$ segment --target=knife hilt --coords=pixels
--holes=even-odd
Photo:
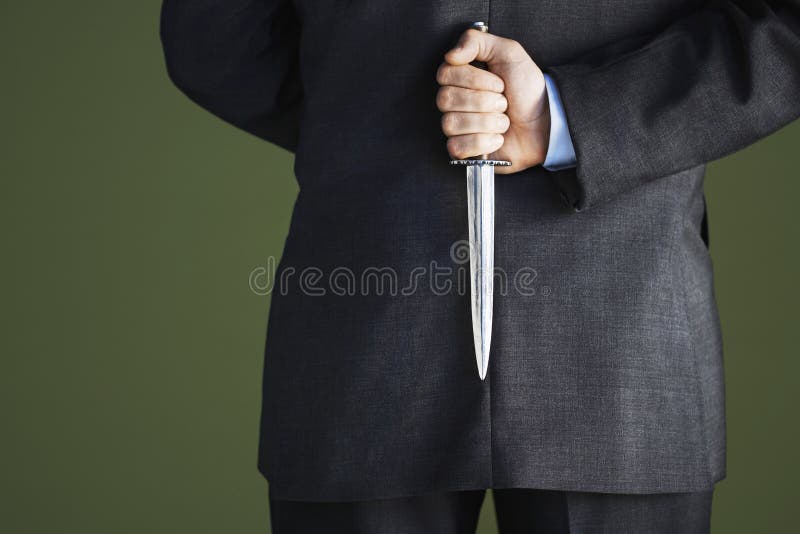
[[[510,166],[513,164],[509,161],[501,160],[491,160],[488,158],[488,154],[482,154],[473,159],[462,159],[464,160],[454,159],[450,160],[450,164],[459,165],[473,165],[475,164],[497,166]],[[487,23],[480,21],[478,22],[473,22],[469,27],[488,34],[489,29]],[[488,67],[485,62],[476,60],[469,64],[487,71]]]
[[[510,166],[513,164],[509,161],[505,160],[498,160],[488,159],[485,154],[475,159],[454,159],[450,160],[450,165],[479,165],[502,166]]]

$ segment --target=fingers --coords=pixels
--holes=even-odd
[[[521,57],[525,57],[525,52],[518,42],[473,30],[467,30],[461,37],[457,46],[445,54],[445,63],[441,64],[436,74],[436,79],[441,86],[436,97],[437,107],[443,113],[441,127],[448,139],[447,150],[454,159],[465,159],[498,151],[504,143],[503,133],[510,128],[510,118],[504,113],[508,107],[508,102],[504,94],[505,84],[502,78],[496,74],[468,64],[475,60],[488,62],[516,61]]]
[[[437,91],[436,103],[439,110],[443,112],[455,111],[468,112],[503,112],[507,109],[508,103],[506,97],[501,94],[489,91],[480,91],[452,86],[443,86]]]
[[[527,54],[520,43],[512,39],[505,38],[489,33],[485,33],[472,28],[463,32],[455,47],[448,51],[445,55],[445,62],[454,65],[465,65],[475,60],[485,62],[490,65],[496,63],[511,63],[524,58]]]
[[[436,79],[439,84],[443,86],[454,86],[476,90],[491,91],[498,93],[502,93],[505,88],[505,84],[502,78],[495,74],[483,69],[470,65],[451,65],[445,62],[440,65],[436,74]]]
[[[504,136],[498,133],[473,133],[471,134],[459,135],[448,138],[447,145],[447,150],[452,157],[458,159],[467,159],[479,155],[492,153],[500,149],[504,142]]]
[[[449,137],[459,135],[477,133],[503,133],[507,131],[510,125],[510,121],[507,115],[502,113],[480,113],[458,112],[448,112],[442,115],[442,129],[445,135]]]

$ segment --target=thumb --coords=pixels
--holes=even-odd
[[[461,35],[456,45],[445,54],[444,58],[446,62],[452,65],[465,65],[475,61],[485,62],[489,65],[511,62],[516,59],[517,44],[514,40],[508,39],[489,33],[470,28]]]

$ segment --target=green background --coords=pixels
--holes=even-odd
[[[89,0],[81,2],[4,2],[0,10],[2,138],[2,325],[0,383],[2,426],[0,458],[0,531],[6,533],[179,533],[267,532],[267,486],[256,468],[262,354],[269,298],[249,291],[248,274],[281,252],[296,191],[290,154],[228,126],[190,103],[166,79],[158,36],[158,0]],[[796,521],[798,369],[798,219],[797,214],[800,122],[710,167],[707,181],[712,251],[724,336],[728,402],[728,478],[718,486],[713,509],[714,533],[782,532]],[[492,499],[487,499],[481,518],[481,532],[494,532]]]

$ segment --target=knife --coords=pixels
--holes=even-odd
[[[510,161],[488,159],[488,154],[483,154],[474,159],[451,159],[450,165],[466,165],[468,205],[468,216],[470,263],[470,288],[473,336],[477,364],[480,379],[484,380],[487,374],[491,343],[493,313],[494,229],[494,193],[495,189],[494,176],[494,166],[511,166]],[[483,22],[475,22],[469,27],[488,33],[488,25]],[[484,62],[474,61],[472,65],[487,70]]]

